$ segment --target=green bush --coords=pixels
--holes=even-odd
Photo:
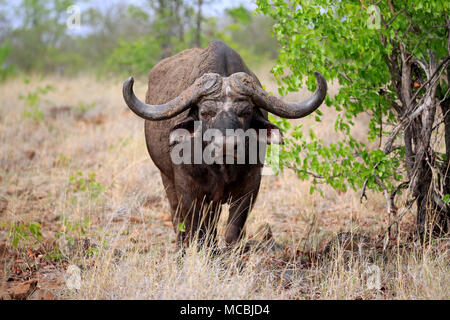
[[[15,73],[16,69],[14,65],[8,63],[8,60],[7,60],[11,53],[11,47],[9,43],[10,42],[6,42],[1,45],[0,46],[0,81],[3,81],[7,79],[7,78]]]
[[[108,58],[106,64],[108,71],[124,75],[146,75],[153,66],[158,62],[162,55],[162,51],[160,46],[154,38],[150,37],[142,37],[142,38],[132,42],[128,42],[124,40],[119,41],[118,45]]]

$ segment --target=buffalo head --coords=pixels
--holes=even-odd
[[[266,119],[260,109],[266,110],[278,116],[291,119],[304,117],[316,110],[324,100],[327,90],[327,85],[325,80],[319,72],[315,72],[318,86],[314,94],[303,102],[291,103],[285,102],[269,94],[256,83],[255,79],[246,73],[240,72],[227,77],[223,77],[215,73],[207,73],[199,78],[176,98],[162,105],[148,105],[137,99],[133,91],[134,80],[131,76],[123,85],[123,96],[126,103],[133,112],[144,119],[154,121],[171,119],[189,108],[190,111],[186,117],[182,119],[171,128],[169,143],[173,145],[181,141],[189,140],[196,132],[194,124],[198,120],[202,125],[202,130],[214,130],[223,134],[221,139],[213,139],[211,143],[218,145],[224,149],[231,150],[224,146],[237,143],[234,139],[228,139],[227,130],[237,130],[260,129],[268,135],[262,138],[269,144],[278,144],[282,142],[281,136],[271,133],[278,132],[277,127]],[[180,136],[178,129],[184,129]]]

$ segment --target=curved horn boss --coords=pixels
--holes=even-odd
[[[147,120],[155,121],[156,120],[164,120],[172,118],[189,108],[201,97],[220,88],[221,83],[221,79],[218,74],[208,73],[199,78],[188,88],[182,92],[179,96],[164,104],[158,105],[151,105],[144,103],[137,98],[133,91],[134,80],[132,76],[124,82],[122,91],[124,100],[130,109],[137,115]]]
[[[257,106],[278,116],[291,119],[300,118],[304,117],[315,111],[322,103],[325,98],[327,91],[327,84],[325,79],[319,72],[315,71],[315,74],[317,82],[317,88],[313,95],[307,99],[300,102],[285,102],[267,93],[267,92],[257,85],[253,78],[247,74],[242,72],[232,75],[235,85],[244,93],[249,96]]]
[[[133,91],[133,87],[134,81],[133,76],[126,80],[123,86],[123,96],[126,103],[133,112],[139,116],[147,120],[164,120],[172,118],[187,109],[201,97],[220,87],[221,77],[217,74],[208,73],[199,78],[189,88],[184,91],[176,98],[162,105],[149,105],[142,102],[136,97]],[[304,101],[298,102],[285,102],[269,94],[255,83],[253,78],[247,74],[242,72],[236,73],[231,76],[234,81],[235,86],[242,92],[250,97],[258,107],[262,108],[278,116],[285,118],[292,119],[305,117],[316,110],[322,103],[325,98],[327,91],[327,84],[325,79],[319,72],[315,71],[317,83],[317,88],[313,95]]]

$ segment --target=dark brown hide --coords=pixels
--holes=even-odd
[[[249,210],[257,195],[261,178],[260,165],[246,166],[238,180],[226,183],[220,173],[212,172],[204,165],[188,168],[184,165],[173,165],[170,155],[169,138],[170,129],[188,115],[189,109],[172,119],[159,121],[145,121],[145,134],[148,151],[156,166],[160,169],[162,179],[172,211],[173,222],[178,244],[189,242],[196,231],[201,239],[209,230],[210,241],[214,241],[215,231],[214,222],[220,213],[220,204],[231,200],[229,223],[226,234],[226,241],[231,244],[239,240],[243,233],[244,226]],[[223,77],[227,77],[238,72],[244,72],[252,76],[260,86],[259,80],[246,66],[242,59],[236,52],[221,41],[212,41],[208,47],[188,49],[174,56],[165,59],[158,63],[150,72],[148,90],[146,96],[146,104],[162,104],[177,97],[184,90],[194,83],[196,79],[207,73],[217,73]],[[180,232],[177,227],[182,220],[185,224],[186,232]],[[265,119],[268,113],[263,112]],[[205,209],[210,205],[210,210]]]

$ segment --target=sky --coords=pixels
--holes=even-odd
[[[254,10],[256,7],[256,0],[209,0],[213,3],[204,6],[206,14],[211,15],[216,15],[222,12],[226,8],[238,6],[242,4],[249,9]],[[107,0],[109,6],[112,3],[117,3],[124,2],[136,5],[136,6],[145,5],[147,2],[147,0]],[[104,0],[95,0],[90,2],[89,6],[93,6],[99,8],[103,6],[105,2]],[[87,4],[83,4],[83,1],[74,1],[78,5],[82,8]],[[19,1],[15,0],[12,2]]]
[[[256,0],[206,0],[208,4],[204,5],[204,14],[208,16],[216,16],[221,15],[226,8],[235,7],[241,4],[250,10],[254,10],[256,7]],[[74,4],[80,8],[81,12],[81,21],[82,19],[83,10],[92,7],[100,9],[104,8],[108,8],[112,5],[122,3],[132,4],[138,6],[148,6],[148,0],[91,0],[87,2],[82,0],[74,0]],[[20,7],[20,3],[24,0],[7,0],[8,7]],[[81,26],[82,27],[74,30],[69,30],[69,33],[74,34],[83,34],[87,32],[87,30]],[[21,24],[17,21],[11,20],[13,27],[16,27],[14,23]],[[194,2],[197,0],[190,0],[190,2]],[[2,4],[0,1],[0,7]]]
[[[243,5],[250,10],[256,10],[256,0],[206,0],[203,9],[204,14],[208,16],[218,16],[222,14],[226,8],[236,7],[242,4]],[[138,6],[148,7],[148,0],[108,0],[108,5],[105,5],[105,0],[93,0],[89,1],[89,4],[84,3],[82,0],[78,1],[73,2],[81,8],[81,15],[83,10],[89,7],[102,8],[108,8],[112,5],[122,3],[132,4]],[[82,34],[86,31],[81,28],[76,33]],[[188,2],[194,3],[197,1],[195,0],[191,0]]]

